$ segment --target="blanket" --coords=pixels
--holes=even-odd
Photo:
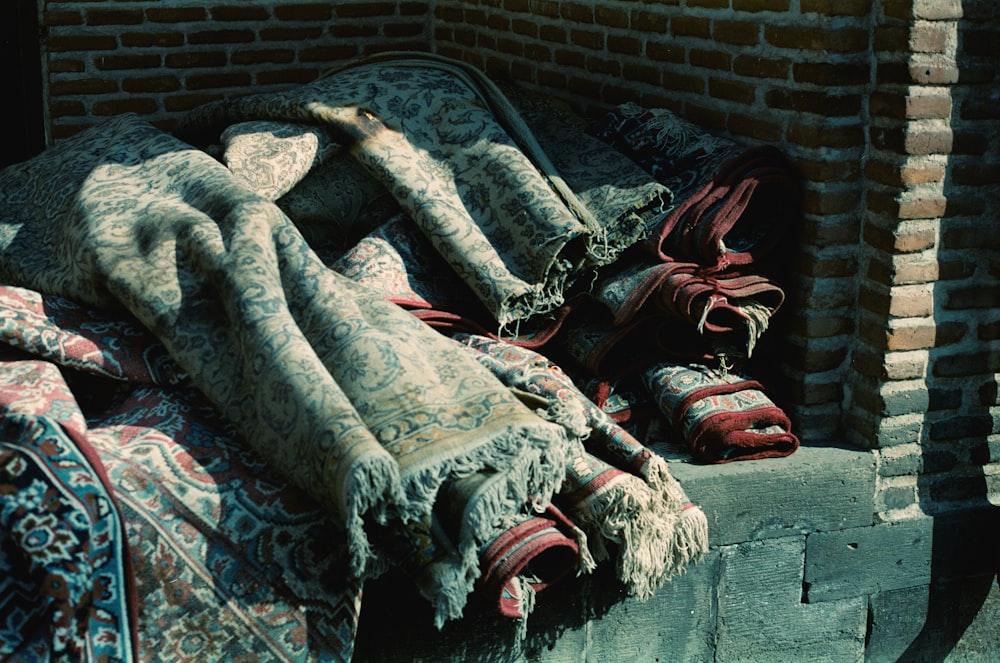
[[[745,276],[758,257],[702,265],[700,254],[681,255],[697,268],[659,268],[678,259],[651,253],[689,192],[615,143],[607,126],[596,131],[556,102],[498,86],[462,63],[423,54],[383,54],[344,65],[299,88],[207,104],[168,134],[132,115],[118,116],[0,173],[0,281],[6,309],[3,341],[14,349],[1,365],[43,397],[18,394],[4,402],[11,458],[30,457],[32,439],[56,439],[103,488],[102,529],[119,532],[107,572],[75,581],[109,583],[113,609],[76,595],[89,612],[41,612],[29,634],[25,609],[5,614],[4,648],[88,651],[108,628],[134,636],[103,644],[118,658],[236,656],[260,641],[274,657],[350,659],[363,581],[396,567],[426,596],[438,624],[460,617],[471,592],[487,593],[501,614],[525,621],[546,586],[611,559],[627,592],[643,599],[707,551],[706,517],[615,407],[621,388],[670,352],[718,362],[722,339],[746,349],[781,303],[780,288],[766,278]],[[748,181],[758,176],[729,165],[741,203],[722,205],[733,229],[742,209],[764,210]],[[34,429],[17,417],[50,410],[55,392],[66,402]],[[4,538],[7,557],[22,556],[31,539]],[[18,491],[16,517],[31,513],[32,502]],[[739,230],[708,235],[732,247]],[[623,287],[647,267],[657,275]],[[652,328],[659,341],[630,342]],[[22,528],[4,511],[5,532]],[[22,595],[50,591],[39,582]]]

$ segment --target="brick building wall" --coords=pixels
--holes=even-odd
[[[252,2],[209,5],[182,0],[90,1],[44,3],[41,13],[49,136],[55,141],[105,116],[131,110],[166,128],[193,106],[220,97],[278,89],[310,80],[331,64],[370,52],[392,49],[431,50],[563,97],[586,111],[625,101],[671,109],[697,123],[747,142],[779,144],[792,159],[804,179],[805,207],[801,227],[791,229],[797,246],[778,351],[780,377],[775,393],[807,443],[840,440],[874,451],[879,472],[874,515],[889,521],[1000,497],[1000,208],[1000,89],[995,45],[1000,38],[1000,10],[994,0],[555,0]]]

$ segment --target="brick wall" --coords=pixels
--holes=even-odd
[[[46,57],[49,135],[56,140],[90,125],[102,117],[132,111],[168,129],[182,114],[199,104],[225,96],[270,91],[309,81],[331,65],[361,55],[388,49],[429,50],[429,3],[420,1],[384,2],[296,2],[284,0],[212,4],[180,0],[83,0],[52,3],[40,0]]]
[[[875,451],[878,462],[877,517],[889,520],[1000,496],[1000,301],[1000,113],[996,44],[1000,39],[1000,11],[993,0],[501,0],[414,2],[257,2],[212,6],[182,0],[114,2],[47,2],[44,17],[50,136],[57,139],[110,114],[133,110],[166,127],[195,104],[224,96],[281,88],[309,80],[331,64],[368,52],[389,49],[433,50],[560,96],[588,111],[626,100],[671,109],[696,122],[747,142],[780,144],[805,180],[805,211],[800,227],[788,229],[796,244],[783,330],[766,335],[780,361],[775,393],[806,442],[842,439]]]

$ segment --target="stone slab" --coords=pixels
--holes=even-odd
[[[803,592],[810,603],[930,584],[950,579],[996,573],[1000,558],[1000,509],[989,507],[951,512],[858,528],[812,533],[807,536]]]
[[[931,579],[931,565],[934,522],[932,518],[924,517],[910,520],[835,531],[813,533],[807,536],[804,578],[804,596],[811,603],[872,594],[888,590],[929,584]]]
[[[802,603],[802,571],[805,552],[804,535],[747,542],[722,549],[717,646],[715,661],[752,661],[756,663],[799,661],[861,661],[864,655],[867,614],[867,598],[851,598],[817,604]]]
[[[864,526],[872,524],[876,474],[873,454],[869,451],[828,446],[803,446],[790,456],[783,458],[740,461],[721,465],[701,465],[673,462],[670,466],[672,474],[680,480],[691,499],[706,512],[712,545],[725,545],[758,539],[787,536],[791,534]]]
[[[994,663],[1000,660],[1000,585],[995,574],[934,581],[932,585],[892,590],[871,597],[871,621],[866,663],[897,663],[901,661],[940,661],[950,663]]]

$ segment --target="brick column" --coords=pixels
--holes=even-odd
[[[862,239],[857,342],[852,355],[850,400],[847,411],[847,434],[859,445],[879,449],[879,480],[875,511],[890,519],[918,511],[920,475],[926,470],[930,401],[934,393],[928,380],[935,348],[953,341],[954,328],[938,318],[938,295],[940,236],[947,205],[945,190],[949,156],[953,147],[951,86],[958,81],[957,37],[962,8],[958,0],[884,0],[875,33],[875,86],[870,98],[869,154],[865,164],[866,190]]]

